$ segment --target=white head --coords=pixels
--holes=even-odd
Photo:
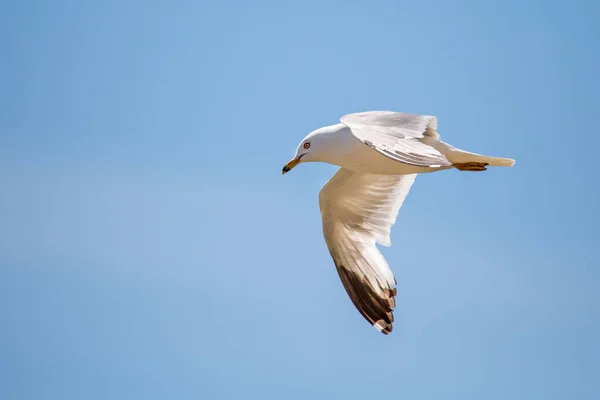
[[[306,136],[300,143],[296,151],[296,156],[283,167],[282,175],[288,172],[301,162],[331,162],[332,155],[336,153],[340,145],[338,139],[340,131],[344,126],[341,124],[329,126],[315,130]]]

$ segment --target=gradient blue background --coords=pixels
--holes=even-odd
[[[600,4],[592,1],[508,1],[250,2],[68,1],[4,1],[0,7],[0,389],[1,399],[394,399],[600,399],[600,331],[598,147]],[[348,113],[378,109],[438,115],[441,136],[456,146],[480,153],[516,158],[516,167],[477,173],[444,172],[418,177],[392,233],[393,247],[382,249],[399,280],[394,334],[383,336],[362,319],[345,293],[322,240],[317,195],[336,168],[326,165],[304,165],[282,178],[279,172],[305,134]]]

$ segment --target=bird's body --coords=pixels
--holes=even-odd
[[[389,175],[400,175],[416,173],[424,173],[437,171],[443,169],[451,168],[451,166],[429,167],[416,166],[396,161],[388,157],[382,155],[372,148],[367,146],[353,135],[351,129],[341,123],[325,127],[313,132],[313,134],[326,134],[338,141],[339,143],[329,155],[328,163],[335,165],[354,171],[376,174]]]
[[[398,212],[417,174],[434,172],[454,168],[467,171],[483,171],[488,166],[512,166],[515,162],[510,159],[485,156],[457,149],[439,140],[436,117],[392,112],[375,112],[348,114],[341,118],[341,123],[321,128],[310,133],[301,143],[294,158],[283,169],[284,174],[301,162],[325,162],[342,167],[321,190],[319,197],[324,237],[343,284],[354,304],[364,318],[379,330],[386,334],[392,331],[393,313],[396,281],[386,261],[377,248],[376,243],[389,246],[391,226],[395,223]]]

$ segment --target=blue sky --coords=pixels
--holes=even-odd
[[[322,398],[499,399],[596,399],[600,397],[600,273],[596,253],[598,245],[597,115],[600,104],[599,4],[592,1],[503,1],[245,2],[73,1],[4,1],[0,12],[0,399],[318,399]],[[344,291],[322,238],[317,195],[336,168],[326,165],[304,165],[282,178],[280,171],[304,135],[318,127],[335,123],[342,114],[368,110],[391,110],[437,115],[443,139],[466,150],[517,159],[516,167],[477,173],[444,172],[418,177],[392,231],[392,247],[382,249],[399,281],[395,329],[391,336],[381,335],[360,317]]]

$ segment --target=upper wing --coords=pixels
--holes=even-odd
[[[390,229],[395,222],[400,208],[414,181],[416,174],[406,175],[377,175],[360,173],[341,168],[321,190],[319,199],[323,223],[324,237],[343,284],[355,306],[364,317],[379,330],[386,334],[392,331],[393,313],[396,291],[393,286],[397,283],[385,259],[377,248],[376,243],[390,246]]]
[[[339,120],[344,124],[349,127],[354,136],[370,147],[382,154],[397,161],[412,165],[424,167],[434,167],[452,165],[439,151],[423,143],[418,139],[428,136],[438,138],[436,117],[385,111],[373,111],[345,115]]]

